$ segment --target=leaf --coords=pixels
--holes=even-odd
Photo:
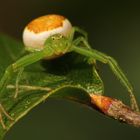
[[[4,130],[0,124],[0,138],[2,139],[7,131],[21,118],[29,112],[33,108],[40,103],[44,101],[49,97],[56,98],[63,98],[87,105],[91,104],[90,101],[90,94],[103,94],[103,84],[96,70],[93,66],[87,64],[84,57],[74,53],[69,53],[62,57],[49,61],[43,60],[35,63],[27,67],[24,72],[20,81],[19,88],[19,95],[17,99],[13,98],[15,91],[15,82],[16,74],[9,83],[6,90],[4,96],[0,100],[2,104],[10,115],[14,118],[14,121],[10,121],[3,115],[5,125],[6,123],[7,130]],[[23,44],[11,38],[4,35],[0,35],[0,74],[1,78],[6,67],[13,62],[14,62],[25,53]]]

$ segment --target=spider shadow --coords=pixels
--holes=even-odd
[[[45,60],[45,59],[41,61],[41,64],[45,70],[46,74],[47,73],[58,75],[65,75],[69,73],[70,71],[80,69],[78,70],[83,69],[84,69],[90,66],[86,63],[86,62],[84,57],[75,53],[69,53],[61,57],[55,59],[49,60]]]

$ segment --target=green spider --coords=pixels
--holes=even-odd
[[[4,74],[1,79],[0,84],[0,97],[4,96],[4,91],[13,75],[18,72],[17,77],[16,84],[17,84],[20,78],[21,73],[22,73],[24,68],[35,62],[45,58],[46,59],[53,59],[61,56],[67,53],[71,52],[75,52],[84,56],[88,59],[92,60],[94,62],[97,60],[101,62],[109,65],[111,69],[124,86],[128,91],[130,95],[132,109],[136,110],[137,111],[139,110],[135,98],[133,94],[133,88],[117,63],[113,58],[103,53],[91,48],[91,47],[88,42],[87,33],[83,30],[77,27],[73,27],[68,19],[60,15],[51,14],[53,15],[48,15],[40,17],[30,22],[25,28],[23,34],[23,40],[26,47],[25,49],[31,53],[21,58],[14,63],[8,66]],[[13,120],[14,120],[7,112],[4,108],[2,104],[2,102],[0,102],[0,122],[3,128],[5,129],[6,127],[3,121],[2,115],[5,115],[8,119]],[[77,37],[74,36],[76,31],[77,33],[82,34]],[[16,91],[14,98],[15,97],[16,98],[18,94]],[[81,43],[83,44],[81,47]]]

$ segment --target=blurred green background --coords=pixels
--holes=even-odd
[[[20,40],[22,39],[22,31],[25,25],[31,20],[36,17],[47,14],[52,13],[62,14],[69,18],[72,23],[85,29],[89,34],[89,40],[93,47],[110,55],[117,59],[117,60],[128,76],[134,87],[139,104],[140,104],[140,81],[139,77],[140,67],[140,10],[140,4],[135,2],[123,1],[87,0],[23,0],[25,1],[17,0],[0,0],[0,31],[17,38]],[[140,138],[140,129],[128,125],[122,124],[116,121],[106,117],[97,112],[79,104],[63,100],[50,99],[34,109],[25,117],[18,122],[11,130],[6,137],[5,140],[40,140],[38,139],[47,140],[94,140],[92,139],[101,140],[117,140],[126,139],[128,140]],[[99,63],[99,70],[105,84],[105,94],[122,100],[126,103],[129,103],[127,91],[123,88],[107,66]]]

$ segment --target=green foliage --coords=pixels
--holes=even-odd
[[[0,100],[2,104],[8,112],[14,119],[14,121],[10,121],[3,115],[5,125],[6,123],[7,130],[4,130],[0,124],[0,138],[2,139],[6,132],[21,118],[25,115],[33,108],[40,103],[44,101],[49,97],[56,98],[63,98],[67,99],[83,104],[90,105],[90,98],[89,94],[103,94],[103,84],[94,66],[87,65],[85,58],[78,55],[74,53],[70,53],[55,60],[48,61],[44,60],[33,64],[27,67],[24,72],[21,79],[19,86],[19,95],[17,99],[13,98],[15,91],[15,81],[16,75],[13,77],[5,91],[4,96]],[[0,35],[0,76],[1,78],[6,67],[13,62],[17,60],[17,59],[25,54],[23,44],[4,35]]]

